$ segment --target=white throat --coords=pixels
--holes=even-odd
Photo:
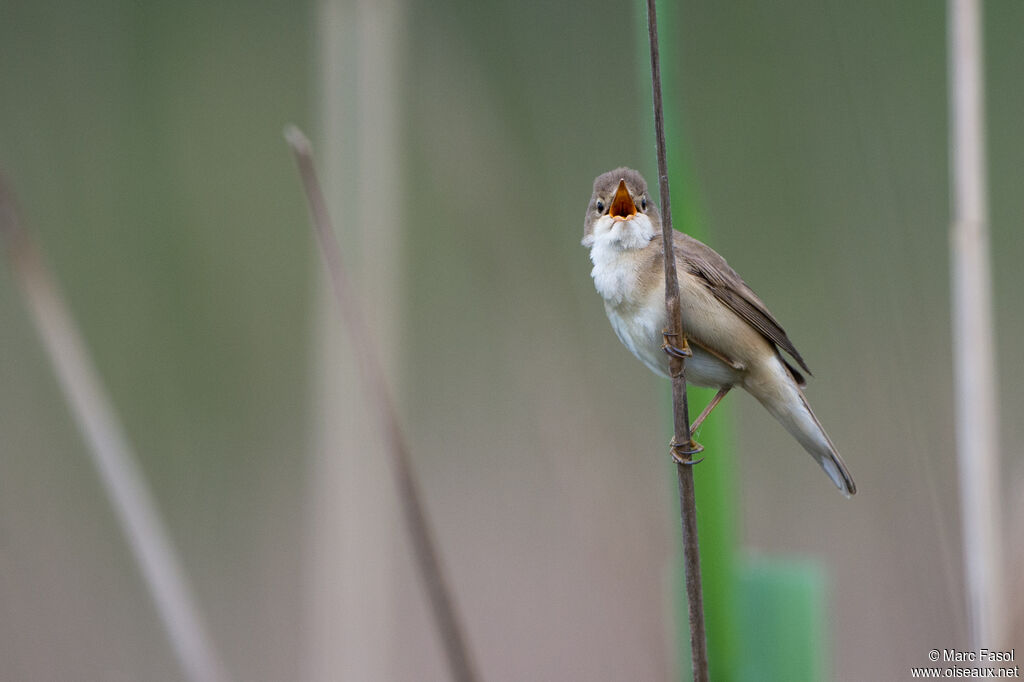
[[[606,215],[599,218],[594,225],[593,233],[585,236],[582,243],[590,248],[590,257],[594,266],[591,273],[598,293],[610,304],[617,305],[631,301],[638,285],[641,250],[646,247],[655,236],[655,230],[648,215],[639,213],[630,220],[617,220]]]

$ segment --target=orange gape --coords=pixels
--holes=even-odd
[[[635,216],[637,212],[635,204],[624,181],[621,179],[617,189],[609,211],[609,215],[614,218],[629,218]]]

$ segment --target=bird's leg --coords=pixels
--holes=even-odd
[[[731,359],[706,345],[694,340],[694,344],[704,351],[720,360],[727,365],[737,370],[742,370],[747,369],[743,363]]]
[[[661,349],[670,356],[682,359],[687,358],[692,356],[692,352],[690,348],[685,333],[682,337],[682,347],[677,347],[673,341],[679,335],[668,329],[663,329],[663,336],[664,340]]]
[[[691,423],[691,437],[712,411],[727,394],[731,390],[732,386],[725,386],[719,390],[709,403],[695,420]]]
[[[673,460],[680,465],[691,466],[704,460],[703,458],[695,460],[691,457],[703,451],[703,446],[692,439],[692,428],[686,443],[678,443],[674,436],[670,442],[670,450]],[[681,347],[676,346],[674,342],[680,335],[666,328],[663,332],[664,341],[661,348],[668,355],[682,360],[692,356],[692,351],[689,346],[686,336],[683,333]]]
[[[703,451],[704,447],[691,438],[685,443],[680,444],[676,440],[674,436],[670,442],[670,451],[673,459],[677,464],[689,466],[702,462],[703,458],[693,460],[692,456]]]

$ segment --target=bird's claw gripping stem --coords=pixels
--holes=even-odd
[[[678,464],[687,466],[691,466],[702,462],[704,458],[694,460],[691,456],[698,454],[704,450],[703,446],[698,443],[691,438],[685,443],[680,444],[676,440],[674,436],[670,442],[670,450],[673,460]]]
[[[673,340],[680,335],[667,329],[663,329],[663,334],[664,340],[661,349],[667,354],[672,357],[683,359],[693,356],[685,335],[682,338],[682,346],[678,347],[674,345]]]

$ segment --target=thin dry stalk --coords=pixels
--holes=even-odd
[[[677,463],[677,474],[690,631],[693,674],[694,680],[703,682],[709,679],[695,496],[691,456],[697,448],[691,437],[686,388],[684,359],[669,355],[672,384],[675,443],[684,445],[675,451],[686,459]],[[674,254],[666,150],[655,0],[647,0],[648,22],[657,155],[659,192],[662,210],[666,304],[670,338],[677,340],[684,339],[676,268]]]
[[[92,460],[148,589],[168,638],[187,679],[197,682],[227,682],[228,675],[208,635],[196,601],[188,585],[185,574],[111,402],[106,394],[77,327],[66,306],[58,285],[31,236],[20,224],[13,195],[4,178],[0,176],[0,236],[6,245],[10,264],[76,424],[87,444]]]
[[[428,595],[436,625],[443,644],[452,678],[458,682],[474,682],[478,678],[441,564],[413,470],[409,451],[401,429],[397,413],[369,333],[342,264],[340,252],[314,165],[310,141],[297,127],[289,126],[285,131],[285,137],[294,154],[305,189],[314,230],[335,294],[340,315],[347,325],[362,376],[364,388],[372,408],[380,420],[380,427],[392,460],[392,467],[409,536],[413,546],[419,573]]]
[[[1005,646],[1005,626],[1000,487],[999,482],[999,425],[993,330],[985,147],[980,0],[949,0],[950,141],[952,202],[951,247],[951,271],[957,454],[961,503],[962,534],[970,634],[973,648]]]

